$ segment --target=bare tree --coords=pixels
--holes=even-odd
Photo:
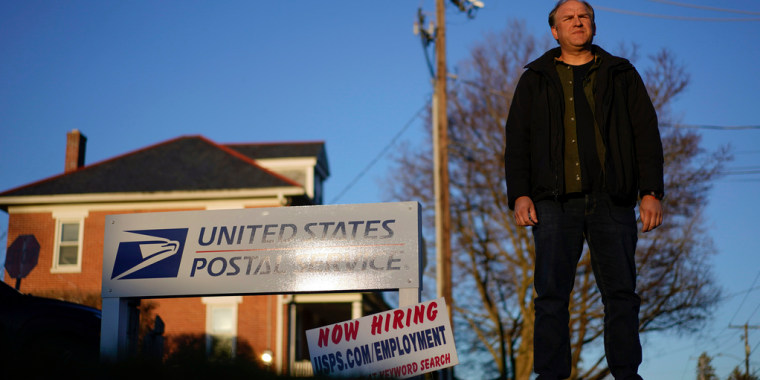
[[[473,370],[486,371],[487,377],[497,372],[502,379],[528,379],[532,370],[534,244],[530,230],[516,225],[507,205],[503,155],[505,136],[504,126],[515,87],[525,64],[542,53],[552,42],[530,36],[522,22],[512,22],[503,33],[488,35],[484,42],[473,47],[469,58],[458,66],[457,79],[452,81],[448,98],[451,209],[455,320],[458,346],[468,358],[463,366]],[[709,154],[700,148],[700,135],[675,128],[663,129],[666,169],[665,225],[650,233],[640,236],[637,257],[640,274],[638,287],[642,301],[640,330],[644,333],[667,330],[689,332],[699,327],[718,300],[719,292],[712,278],[708,259],[713,250],[701,218],[710,184],[729,157],[724,150]],[[588,252],[580,260],[570,307],[573,354],[573,379],[600,379],[609,374],[601,344],[603,333],[603,307],[594,280]],[[428,139],[419,147],[408,146],[397,153],[394,170],[389,175],[391,199],[418,200],[424,205],[426,235],[430,235],[433,228],[432,154]],[[651,67],[643,75],[662,120],[670,101],[685,89],[689,78],[666,49],[651,58]]]

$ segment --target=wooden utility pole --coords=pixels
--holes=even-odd
[[[749,363],[750,351],[751,353],[748,337],[748,331],[750,328],[755,329],[760,329],[760,326],[750,326],[746,323],[742,326],[729,325],[729,328],[744,328],[745,357],[745,376],[749,379]]]
[[[437,263],[437,292],[439,297],[444,297],[449,308],[449,318],[452,319],[452,293],[450,223],[451,225],[448,158],[448,129],[446,85],[447,78],[446,55],[445,9],[444,0],[436,0],[436,19],[435,46],[436,68],[434,84],[434,145],[435,196],[436,202],[436,237]],[[453,328],[453,320],[451,324]]]
[[[432,122],[434,174],[435,217],[436,245],[436,282],[437,296],[444,298],[448,306],[450,325],[454,329],[453,313],[452,278],[451,225],[448,156],[447,80],[448,76],[446,61],[446,43],[445,0],[436,0],[436,25],[435,30],[424,28],[425,21],[422,10],[418,10],[418,20],[415,24],[415,34],[420,34],[425,49],[431,41],[435,41],[435,66],[431,63],[426,50],[426,59],[433,78]],[[467,13],[469,17],[473,17],[475,11],[484,6],[480,0],[450,0],[462,11]],[[453,379],[453,369],[448,368],[440,372],[441,379]]]

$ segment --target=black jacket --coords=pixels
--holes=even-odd
[[[613,56],[595,45],[595,54],[602,59],[596,77],[596,85],[593,89],[595,109],[594,115],[605,145],[605,157],[603,190],[618,204],[635,205],[639,194],[652,193],[661,198],[663,192],[663,154],[656,113],[640,75],[628,60]],[[520,196],[530,196],[534,202],[544,199],[561,197],[564,192],[564,129],[563,122],[564,100],[561,86],[553,58],[560,56],[560,48],[554,48],[529,64],[519,81],[511,104],[506,126],[505,168],[509,206],[513,210],[515,201]]]

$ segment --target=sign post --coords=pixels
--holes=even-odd
[[[11,277],[16,278],[16,284],[15,288],[19,291],[20,287],[21,279],[26,277],[37,264],[39,256],[40,246],[34,235],[21,235],[15,239],[7,251],[5,267]]]
[[[110,215],[106,217],[103,259],[101,357],[105,360],[123,359],[128,340],[127,333],[129,309],[128,300],[134,298],[263,294],[280,294],[398,290],[400,307],[419,303],[421,280],[421,244],[420,207],[416,201],[370,204],[284,207]]]

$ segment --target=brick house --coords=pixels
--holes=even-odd
[[[90,165],[84,165],[86,139],[77,129],[67,133],[67,145],[64,173],[0,193],[0,209],[8,213],[8,246],[20,235],[34,235],[40,245],[39,263],[21,283],[22,292],[98,303],[101,287],[105,215],[126,213],[317,205],[322,203],[324,182],[329,175],[325,144],[321,142],[250,144],[219,144],[201,136],[182,136]],[[142,300],[143,307],[165,323],[166,350],[169,354],[183,338],[196,337],[205,340],[206,353],[225,352],[230,355],[250,355],[258,360],[264,352],[272,354],[271,366],[278,373],[311,373],[304,331],[316,327],[358,317],[389,308],[380,296],[372,293],[338,294],[250,295],[215,297],[173,298]],[[12,285],[16,282],[6,272],[5,281]]]

